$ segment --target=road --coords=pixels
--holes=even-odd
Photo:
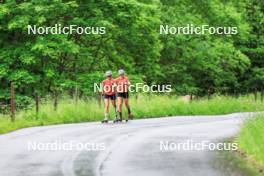
[[[161,143],[169,142],[169,144],[190,141],[197,143],[205,141],[214,142],[221,142],[236,135],[244,120],[253,114],[248,113],[235,114],[215,116],[184,116],[164,118],[157,118],[131,121],[127,123],[117,124],[111,124],[89,123],[58,125],[23,129],[4,135],[0,135],[0,176],[151,176],[202,176],[242,175],[235,169],[229,169],[220,162],[219,152],[207,150],[171,150],[167,151],[161,150]],[[81,147],[72,149],[59,149],[59,145],[68,143],[81,144],[87,144],[89,150],[81,150]],[[53,148],[47,145],[53,143]],[[34,145],[40,147],[35,150]]]

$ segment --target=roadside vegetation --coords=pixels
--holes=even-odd
[[[262,169],[264,168],[264,116],[260,115],[253,119],[250,119],[246,122],[241,130],[239,135],[237,139],[238,145],[243,157],[245,157],[248,162],[252,165],[256,166],[261,172],[261,169],[263,174],[264,172]]]
[[[149,96],[140,94],[142,95],[132,96],[130,102],[135,119],[172,116],[179,115],[214,115],[231,113],[236,112],[263,111],[264,109],[264,103],[260,101],[255,101],[253,96],[242,96],[237,98],[233,97],[219,96],[214,96],[209,99],[207,98],[195,99],[191,101],[174,96],[169,96],[153,95]],[[50,101],[40,104],[38,113],[37,114],[34,106],[17,112],[15,122],[11,122],[9,115],[0,115],[0,133],[6,133],[17,129],[34,126],[38,126],[54,124],[76,123],[81,122],[90,122],[103,120],[103,104],[100,106],[97,99],[85,100],[80,100],[76,101],[68,98],[59,101],[56,111],[52,102]],[[114,119],[114,113],[112,107],[110,117],[110,118]],[[126,111],[123,113],[126,115]]]

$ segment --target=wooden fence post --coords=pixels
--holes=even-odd
[[[12,80],[10,83],[10,105],[11,119],[12,122],[15,122],[15,95],[14,84]]]
[[[76,84],[75,89],[75,104],[78,104],[78,98],[79,100],[78,91],[78,86]]]
[[[54,105],[54,111],[57,111],[58,105],[58,93],[56,89],[54,92],[54,102],[53,107]]]
[[[255,87],[254,94],[254,98],[256,102],[258,98],[257,95],[258,97],[257,93],[257,89]]]
[[[262,87],[261,92],[261,102],[263,102],[264,98],[264,91]]]
[[[35,99],[36,113],[36,117],[38,120],[39,108],[39,102],[40,100],[38,92],[36,90],[35,95]]]
[[[98,92],[98,104],[101,109],[101,103],[102,105],[101,101],[102,103],[102,93],[100,92]]]

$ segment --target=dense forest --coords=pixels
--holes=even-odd
[[[77,92],[79,97],[86,97],[93,96],[93,83],[100,82],[104,79],[104,72],[108,70],[116,71],[120,68],[124,68],[133,82],[144,82],[148,84],[171,84],[175,94],[192,94],[202,96],[215,93],[224,94],[240,94],[263,91],[264,85],[264,1],[258,0],[204,0],[200,1],[186,0],[71,0],[3,0],[0,5],[0,101],[2,105],[10,103],[10,82],[14,82],[17,105],[30,103],[36,96],[43,97],[50,95],[56,98],[64,94],[74,96]],[[236,26],[239,34],[233,35],[164,35],[160,34],[160,25],[183,26],[189,24],[199,25],[206,24],[213,26]],[[27,30],[27,25],[48,26],[53,26],[58,23],[64,26],[74,25],[83,26],[106,26],[106,33],[102,35],[81,35],[77,34],[61,35],[28,35]]]

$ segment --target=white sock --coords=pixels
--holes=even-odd
[[[107,113],[105,113],[105,116],[104,120],[108,120],[108,118],[109,114]]]

